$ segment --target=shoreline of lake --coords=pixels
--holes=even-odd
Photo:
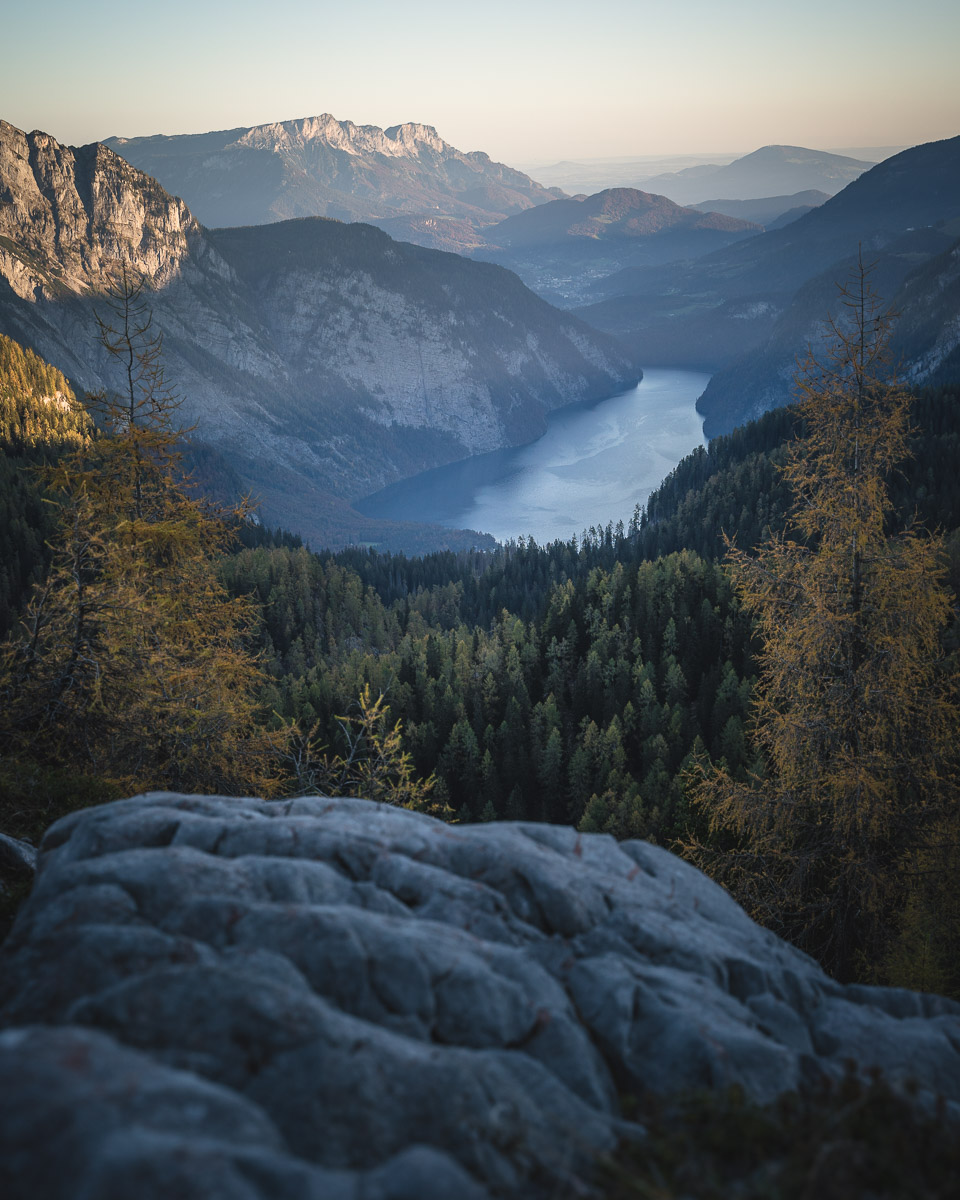
[[[704,443],[702,417],[696,411],[696,401],[709,380],[709,374],[652,367],[636,387],[589,405],[579,404],[556,410],[547,417],[547,431],[533,443],[464,459],[403,480],[354,504],[354,508],[368,516],[430,523],[490,533],[500,541],[531,535],[541,544],[578,535],[586,528],[630,520],[634,511],[690,451]]]

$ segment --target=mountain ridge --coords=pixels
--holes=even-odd
[[[658,264],[700,256],[734,241],[762,232],[759,225],[720,213],[704,213],[677,204],[667,197],[632,188],[610,188],[588,196],[563,197],[512,216],[483,232],[484,242],[468,251],[475,258],[496,262],[517,272],[529,286],[547,299],[564,307],[583,302],[594,283],[631,267]]]
[[[194,215],[211,227],[258,224],[307,215],[374,222],[405,216],[441,216],[466,220],[478,228],[533,205],[555,198],[555,194],[516,169],[494,161],[483,151],[463,152],[445,141],[431,125],[411,121],[385,128],[356,124],[328,114],[208,133],[106,139],[106,145],[188,202]]]
[[[914,147],[879,163],[826,202],[785,226],[716,250],[692,262],[631,268],[594,282],[595,303],[574,309],[593,325],[619,337],[645,365],[682,365],[715,373],[700,403],[707,436],[721,433],[776,404],[787,402],[795,355],[806,348],[788,329],[811,331],[833,304],[836,283],[845,281],[860,249],[867,262],[881,261],[884,296],[893,299],[911,271],[952,247],[951,223],[960,219],[960,136]],[[759,365],[762,354],[777,358],[776,378]]]
[[[701,202],[710,194],[723,196],[729,199],[749,200],[764,196],[788,194],[813,189],[835,194],[865,171],[870,169],[874,163],[804,147],[771,144],[761,147],[722,166],[701,165],[649,178],[644,183],[650,190],[660,192],[679,203],[692,204]]]
[[[623,187],[606,189],[592,195],[558,199],[507,218],[487,232],[491,242],[514,246],[552,240],[561,234],[587,238],[639,237],[656,235],[676,226],[692,229],[710,229],[722,232],[753,232],[757,224],[715,212],[703,213],[678,205],[667,197],[642,190]]]

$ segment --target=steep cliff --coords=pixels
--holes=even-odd
[[[0,263],[4,276],[18,295],[32,301],[39,292],[47,298],[82,293],[104,286],[111,265],[122,259],[133,262],[159,286],[169,283],[189,256],[187,238],[199,228],[183,201],[166,194],[162,188],[97,143],[77,149],[60,145],[51,136],[38,132],[28,135],[0,120]]]
[[[183,204],[104,146],[65,148],[43,133],[26,134],[0,122],[0,330],[29,346],[86,389],[109,385],[111,365],[96,342],[94,311],[104,311],[104,294],[120,260],[147,281],[156,327],[164,333],[168,373],[184,397],[183,419],[197,425],[197,436],[221,448],[249,487],[263,496],[266,520],[287,525],[318,543],[378,537],[348,503],[405,475],[482,450],[517,444],[543,432],[546,412],[564,403],[602,397],[635,380],[637,372],[614,342],[543,303],[507,271],[392,241],[378,230],[314,218],[258,228],[209,233]]]

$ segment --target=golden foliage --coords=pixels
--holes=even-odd
[[[336,717],[346,742],[346,754],[332,754],[316,740],[316,728],[305,732],[295,725],[290,729],[286,760],[293,773],[297,794],[321,794],[333,796],[356,796],[430,814],[445,819],[453,818],[452,809],[432,796],[436,781],[434,774],[424,779],[415,776],[411,754],[402,747],[402,722],[389,723],[389,708],[382,693],[373,698],[370,686],[366,683],[358,699],[358,713]]]
[[[749,781],[737,781],[721,768],[702,774],[695,794],[722,852],[700,850],[699,860],[719,873],[754,915],[807,949],[843,979],[865,973],[867,961],[878,962],[910,887],[908,857],[949,825],[957,804],[957,674],[945,669],[940,638],[952,614],[952,598],[944,582],[942,541],[914,527],[892,537],[887,532],[889,474],[908,454],[908,394],[883,376],[889,327],[863,265],[843,294],[844,317],[832,322],[833,345],[824,363],[809,358],[798,381],[805,434],[794,446],[784,471],[796,498],[787,534],[749,553],[728,544],[728,559],[742,603],[754,615],[761,648],[752,732],[762,765]]]
[[[90,774],[120,790],[166,787],[202,791],[270,793],[274,786],[272,762],[278,738],[259,727],[256,696],[262,681],[259,665],[249,649],[258,614],[246,598],[231,599],[216,578],[215,557],[233,538],[227,523],[187,494],[177,471],[179,431],[171,421],[178,403],[164,387],[159,336],[153,336],[139,285],[124,270],[110,299],[116,326],[100,320],[101,342],[123,369],[125,391],[91,398],[103,432],[45,471],[46,493],[58,498],[60,531],[49,573],[31,600],[20,629],[0,651],[0,732],[4,754]]]

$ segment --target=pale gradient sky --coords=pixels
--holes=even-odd
[[[764,0],[680,0],[483,0],[467,7],[450,0],[309,0],[165,0],[163,4],[133,5],[127,0],[40,0],[36,5],[3,0],[0,117],[25,130],[41,129],[72,145],[113,136],[198,132],[329,113],[340,119],[386,127],[406,120],[427,123],[462,150],[482,149],[501,162],[528,164],[592,157],[749,151],[769,142],[825,148],[914,144],[960,134],[960,3],[949,0],[810,0],[789,8]]]

